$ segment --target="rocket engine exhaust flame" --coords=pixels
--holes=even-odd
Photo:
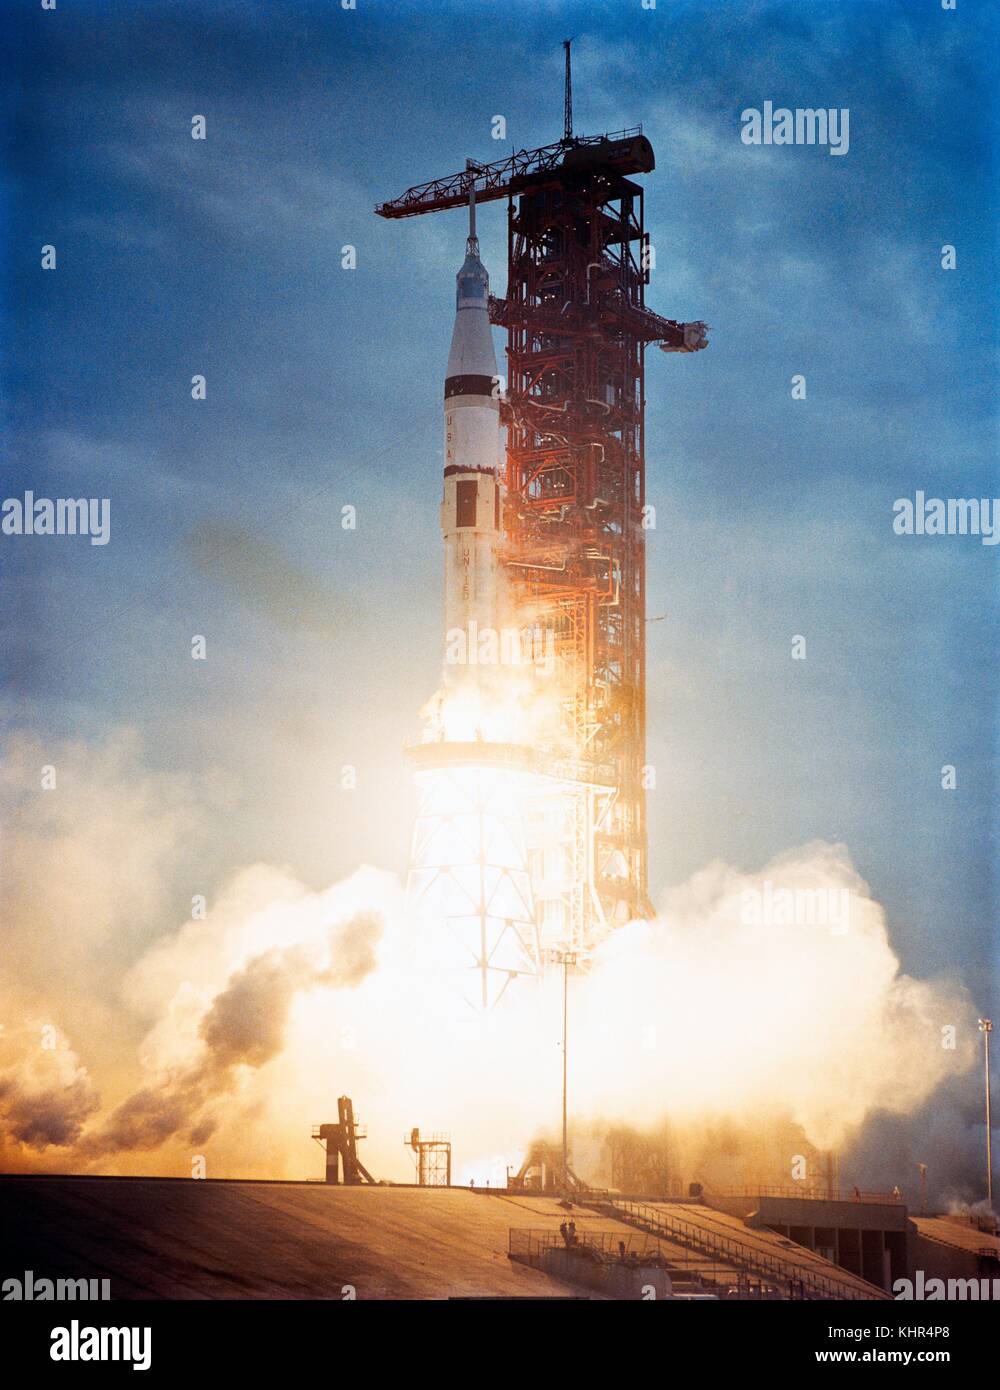
[[[505,767],[461,765],[448,770],[434,769],[416,773],[420,802],[415,828],[408,891],[421,930],[445,977],[450,977],[473,1008],[491,1009],[501,998],[510,982],[521,976],[537,976],[541,960],[523,830],[524,774]]]

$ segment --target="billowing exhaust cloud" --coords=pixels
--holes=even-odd
[[[658,1104],[672,1116],[711,1114],[746,1117],[780,1111],[798,1123],[818,1148],[838,1145],[873,1109],[910,1113],[948,1077],[969,1069],[975,1049],[975,1017],[965,990],[945,981],[921,982],[902,974],[889,942],[884,912],[852,865],[845,847],[818,842],[780,856],[757,874],[742,874],[723,864],[712,864],[666,895],[656,922],[628,927],[609,938],[592,973],[580,983],[578,1010],[590,1021],[575,1046],[595,1111],[634,1121]]]
[[[35,1022],[20,1030],[17,1038],[5,1037],[7,1047],[16,1043],[19,1055],[16,1064],[0,1069],[0,1132],[16,1144],[34,1150],[71,1146],[80,1138],[85,1122],[100,1108],[99,1096],[76,1055],[49,1024]]]
[[[119,1106],[102,1127],[77,1146],[81,1157],[94,1158],[127,1150],[157,1148],[174,1135],[183,1132],[192,1144],[205,1144],[217,1125],[210,1107],[230,1096],[236,1088],[239,1069],[260,1069],[284,1050],[289,1014],[297,996],[316,988],[345,989],[356,987],[376,965],[375,950],[383,925],[377,911],[365,910],[330,925],[325,936],[263,951],[238,967],[212,1001],[199,1022],[192,1060],[185,1066],[166,1075],[158,1085],[143,1087]]]
[[[204,920],[191,920],[143,948],[123,978],[119,963],[147,904],[167,897],[158,866],[170,860],[182,809],[171,809],[184,788],[156,785],[118,744],[113,755],[60,753],[58,801],[23,796],[17,816],[24,870],[6,933],[0,1045],[0,1162],[4,1168],[185,1173],[197,1154],[214,1176],[307,1177],[319,1174],[308,1126],[333,1117],[337,1094],[350,1093],[369,1128],[364,1161],[379,1176],[404,1180],[412,1175],[400,1137],[414,1125],[453,1133],[456,1179],[503,1173],[538,1133],[558,1130],[561,1084],[561,980],[515,981],[493,1015],[469,1019],[414,919],[395,876],[365,868],[323,892],[311,892],[287,872],[260,864],[240,871],[213,897]],[[814,843],[782,856],[754,874],[714,863],[665,895],[657,919],[615,932],[570,985],[570,1100],[579,1133],[611,1124],[705,1134],[796,1125],[816,1148],[851,1146],[867,1170],[879,1157],[856,1140],[894,1123],[901,1170],[927,1141],[928,1115],[947,1115],[980,1046],[973,1008],[960,984],[905,976],[889,941],[884,914],[841,846]],[[964,1148],[979,1139],[971,1124],[934,1152],[933,1179],[937,1190],[975,1170]],[[124,894],[102,866],[131,833],[143,854],[127,861]],[[52,942],[69,914],[68,956],[48,968],[39,942]],[[31,747],[23,758],[33,780],[43,755]],[[906,1144],[906,1116],[918,1116],[921,1132]]]
[[[260,1176],[307,1175],[312,1169],[303,1144],[307,1123],[325,1116],[339,1090],[350,1090],[370,1121],[369,1164],[388,1177],[407,1177],[397,1138],[415,1122],[449,1130],[472,1173],[501,1172],[539,1131],[556,1129],[561,1061],[559,980],[519,982],[493,1016],[465,1020],[448,978],[426,972],[423,948],[397,885],[387,876],[365,870],[323,894],[309,894],[286,876],[259,866],[236,879],[207,918],[155,947],[128,977],[128,997],[153,1020],[142,1053],[148,1080],[77,1145],[76,1157],[89,1163],[177,1140],[178,1155],[202,1145],[219,1173],[235,1162]],[[657,920],[615,932],[571,985],[571,1097],[577,1123],[621,1123],[650,1131],[665,1120],[690,1133],[720,1125],[797,1126],[817,1149],[839,1146],[874,1112],[908,1113],[972,1063],[976,1025],[963,990],[946,982],[922,982],[902,975],[888,941],[884,915],[841,847],[818,844],[782,857],[752,876],[715,864],[667,895]]]

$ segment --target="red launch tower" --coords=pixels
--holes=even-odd
[[[644,349],[654,343],[667,352],[693,352],[707,346],[705,324],[670,321],[645,308],[644,295],[654,257],[644,224],[642,187],[629,176],[653,171],[655,154],[640,128],[593,137],[573,136],[567,49],[566,128],[562,141],[484,166],[469,161],[463,172],[420,185],[376,209],[381,217],[401,218],[464,205],[474,187],[475,203],[508,199],[508,274],[506,298],[490,296],[490,319],[507,330],[508,379],[500,413],[507,428],[503,562],[525,614],[552,635],[563,679],[562,715],[571,762],[539,768],[559,790],[564,823],[536,836],[534,881],[542,943],[588,947],[608,929],[648,912],[645,793],[645,618]],[[567,868],[560,884],[549,890],[543,862],[558,843]]]

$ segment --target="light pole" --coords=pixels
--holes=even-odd
[[[928,1168],[927,1164],[921,1162],[917,1164],[920,1177],[920,1212],[921,1216],[927,1216],[927,1206],[926,1195],[927,1191],[926,1182]]]
[[[569,966],[577,964],[577,954],[571,950],[563,950],[561,957],[564,971],[563,1008],[563,1064],[562,1087],[562,1153],[563,1199],[568,1201],[569,1191],[568,1162],[568,982]]]
[[[991,1124],[990,1071],[989,1046],[989,1039],[994,1025],[989,1018],[978,1018],[979,1030],[983,1033],[984,1039],[986,1150],[987,1170],[987,1199],[992,1209],[992,1169]]]

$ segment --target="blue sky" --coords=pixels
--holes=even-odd
[[[413,183],[560,136],[562,38],[575,36],[575,127],[586,134],[641,123],[657,155],[645,212],[658,260],[647,302],[670,317],[708,321],[712,346],[694,358],[648,354],[647,489],[659,520],[649,550],[649,674],[649,758],[659,769],[651,816],[653,896],[717,857],[749,870],[814,837],[845,842],[886,912],[905,969],[960,974],[982,1008],[996,1010],[996,550],[971,537],[895,537],[890,523],[896,497],[996,495],[996,166],[986,7],[878,0],[574,4],[324,3],[73,3],[51,12],[7,2],[4,17],[13,54],[6,201],[6,495],[110,496],[112,543],[4,537],[5,723],[54,749],[134,731],[134,774],[166,779],[181,827],[160,915],[136,925],[135,946],[173,925],[191,892],[256,859],[285,864],[319,887],[363,861],[404,869],[413,803],[400,748],[440,670],[440,391],[464,232],[461,212],[389,224],[371,210]],[[739,112],[770,99],[779,105],[850,108],[850,153],[742,145]],[[497,291],[504,289],[504,205],[480,213],[483,254]],[[358,765],[359,791],[340,791],[341,764]],[[209,661],[190,661],[193,633],[208,636]],[[57,245],[57,272],[38,268],[44,243]],[[345,503],[358,507],[358,531],[339,528]],[[193,114],[207,116],[208,140],[189,138]],[[192,374],[207,376],[207,400],[191,401]],[[490,139],[493,115],[506,116],[508,142]],[[942,244],[957,247],[957,270],[940,269]],[[807,661],[790,660],[793,635],[807,637]],[[357,247],[357,270],[341,270],[342,245]],[[940,788],[945,763],[957,766],[957,790]],[[807,377],[807,400],[790,398],[796,373]]]

